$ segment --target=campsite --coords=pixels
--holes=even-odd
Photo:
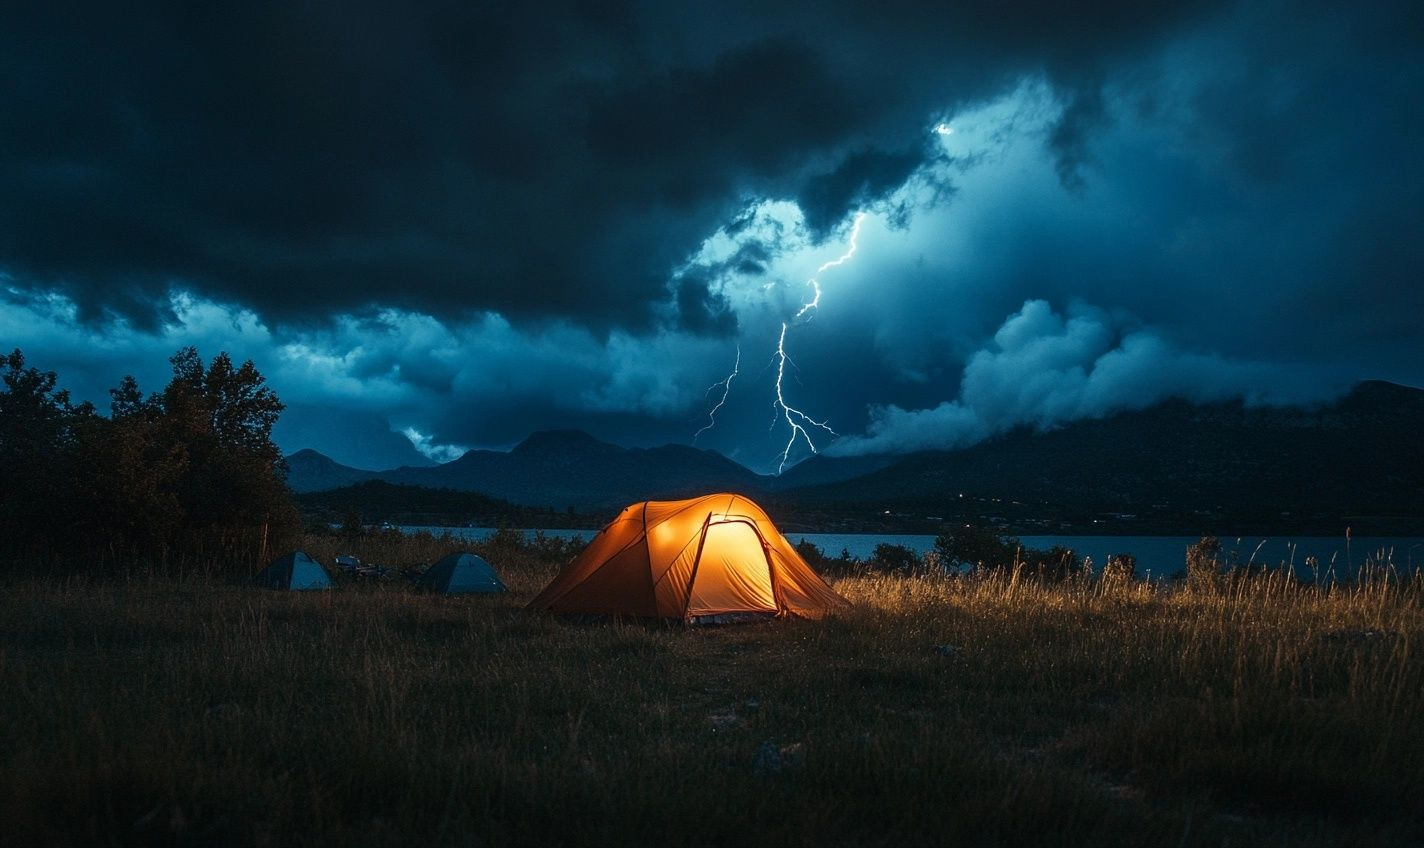
[[[15,844],[256,845],[624,845],[1253,844],[1411,846],[1424,839],[1424,730],[1416,704],[1424,685],[1424,584],[1412,551],[1347,551],[1345,569],[1277,567],[1204,535],[1172,557],[1186,568],[1154,573],[1118,549],[1095,568],[1067,546],[1026,547],[989,516],[983,525],[941,520],[930,552],[880,541],[866,558],[826,551],[783,533],[787,491],[766,500],[684,476],[678,497],[624,501],[587,539],[502,528],[480,539],[393,530],[363,521],[360,509],[459,504],[465,518],[553,515],[499,498],[368,482],[316,501],[295,499],[272,429],[283,407],[254,365],[183,348],[171,358],[172,381],[147,397],[130,378],[115,389],[105,417],[15,351],[6,358],[0,410],[0,772],[0,821]],[[558,474],[592,499],[607,487],[596,456],[623,466],[691,455],[725,472],[732,461],[688,448],[641,452],[566,434],[532,437],[487,462],[517,463],[525,481]],[[1385,432],[1404,432],[1417,392],[1386,392]],[[1350,446],[1363,425],[1330,440]],[[1288,426],[1313,429],[1321,411]],[[1335,505],[1369,503],[1348,491]]]
[[[399,581],[341,580],[332,590],[279,592],[222,574],[8,579],[0,605],[0,714],[4,719],[0,812],[12,844],[372,845],[515,844],[852,845],[1175,844],[1413,845],[1424,831],[1418,795],[1424,735],[1414,702],[1423,686],[1421,587],[1380,580],[1326,592],[1263,574],[1216,591],[1100,580],[1054,583],[1002,576],[966,579],[884,572],[869,562],[826,579],[852,606],[828,616],[693,627],[628,619],[585,621],[524,609],[576,553],[567,542],[504,532],[475,548],[508,586],[507,593],[440,596]],[[365,561],[437,561],[454,544],[450,538],[372,532],[357,539],[310,535],[302,545],[319,563],[349,551]]]
[[[1166,848],[1424,848],[1424,0],[831,1],[394,0],[211,2],[0,2],[0,847],[603,848],[1148,846]]]

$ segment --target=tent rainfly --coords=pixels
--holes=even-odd
[[[295,551],[273,560],[255,579],[256,584],[261,587],[286,590],[302,590],[327,589],[331,587],[331,580],[323,568],[303,551]]]
[[[457,552],[448,555],[435,563],[418,578],[417,583],[421,587],[445,594],[474,593],[500,593],[508,590],[489,563],[478,555],[467,552]]]
[[[680,620],[689,623],[710,623],[762,616],[796,616],[814,618],[851,604],[828,586],[782,536],[761,508],[743,496],[725,493],[678,501],[636,503],[624,509],[529,605],[529,609],[571,614],[603,615]]]

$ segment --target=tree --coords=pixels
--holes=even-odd
[[[83,516],[84,528],[102,548],[96,556],[116,562],[140,559],[163,561],[177,545],[186,517],[176,495],[189,468],[187,447],[166,435],[163,406],[157,397],[144,398],[133,376],[125,376],[118,387],[110,390],[110,418],[81,444],[79,474],[87,498]]]
[[[186,542],[201,556],[261,555],[274,529],[281,535],[295,532],[298,521],[285,481],[286,466],[279,449],[271,439],[271,430],[284,407],[250,360],[235,368],[227,353],[218,353],[206,369],[194,347],[181,348],[170,360],[174,376],[157,400],[160,410],[160,437],[172,449],[186,453],[186,469],[175,494],[186,519],[190,538]],[[126,401],[131,395],[120,387]]]
[[[57,388],[57,374],[26,366],[22,351],[17,349],[0,360],[5,370],[0,398],[0,480],[0,542],[13,553],[28,559],[42,558],[53,553],[45,543],[74,516],[77,492],[74,483],[79,435],[93,424],[93,407],[88,404],[72,405],[68,391]]]
[[[56,388],[56,374],[27,367],[19,349],[0,361],[5,370],[0,397],[0,535],[0,547],[11,554],[10,560],[129,563],[141,559],[155,564],[181,565],[199,560],[250,563],[300,528],[285,480],[285,464],[270,434],[283,406],[251,361],[235,367],[226,353],[218,354],[206,368],[193,347],[180,349],[171,360],[174,376],[163,392],[145,398],[134,378],[126,377],[111,391],[110,418],[97,415],[90,404],[71,405],[68,393]]]

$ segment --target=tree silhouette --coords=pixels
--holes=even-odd
[[[172,356],[173,378],[162,392],[145,397],[133,377],[127,376],[111,391],[110,417],[98,416],[89,404],[71,405],[68,393],[56,388],[56,374],[27,367],[19,350],[5,358],[4,390],[0,392],[0,470],[7,482],[0,495],[0,546],[34,563],[59,560],[126,565],[141,561],[161,566],[250,564],[296,532],[299,522],[285,482],[285,463],[270,434],[284,406],[250,360],[236,367],[226,353],[219,353],[206,368],[194,347],[185,347]]]
[[[0,533],[6,546],[35,559],[46,554],[46,541],[71,512],[75,493],[73,487],[79,434],[94,416],[91,404],[71,405],[68,391],[56,388],[57,375],[26,366],[23,353],[17,349],[4,358],[3,390],[0,394],[0,480]]]

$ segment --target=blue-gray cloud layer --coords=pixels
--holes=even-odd
[[[342,409],[445,445],[507,444],[534,427],[582,425],[630,442],[687,439],[703,419],[702,388],[724,375],[740,339],[744,371],[712,444],[764,468],[782,436],[768,436],[767,360],[778,323],[802,303],[807,272],[839,250],[851,211],[876,210],[860,255],[828,276],[821,310],[791,331],[795,398],[851,435],[843,450],[952,444],[964,434],[1133,406],[1146,394],[1093,363],[1129,359],[1181,397],[1326,395],[1359,376],[1423,383],[1424,232],[1424,14],[1407,2],[989,3],[672,4],[252,3],[217,12],[202,4],[19,3],[0,17],[0,326],[40,364],[112,381],[162,344],[198,339],[254,356],[303,410]],[[1031,402],[988,402],[987,375],[1014,386],[1036,366],[998,339],[1009,325],[1039,327],[1048,346],[1078,338],[1042,315],[1105,332]],[[766,199],[799,205],[797,232],[756,230],[747,211]],[[687,264],[719,227],[737,244],[727,257]],[[928,130],[941,120],[956,128],[947,141]],[[974,427],[948,420],[972,408]]]

